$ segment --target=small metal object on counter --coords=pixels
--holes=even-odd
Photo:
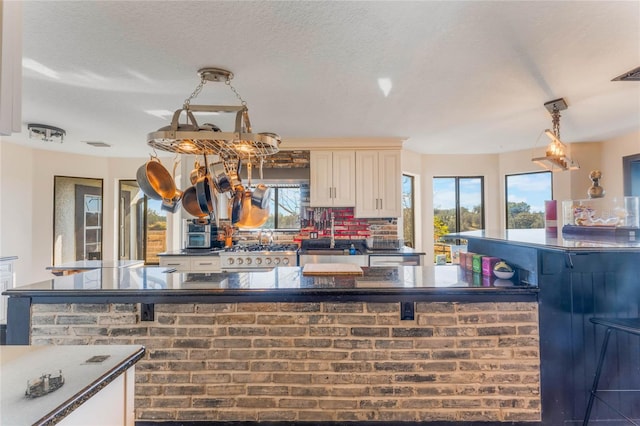
[[[25,392],[25,397],[30,399],[37,398],[55,391],[64,385],[65,381],[60,369],[57,374],[55,373],[42,374],[39,378],[27,381],[27,388]]]

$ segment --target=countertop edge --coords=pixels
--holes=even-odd
[[[138,350],[123,360],[113,368],[98,378],[87,387],[83,389],[67,400],[54,410],[50,412],[33,424],[36,425],[53,425],[58,423],[85,402],[113,381],[142,358],[146,350],[142,345]]]
[[[526,241],[504,237],[468,234],[464,233],[450,234],[449,237],[469,240],[486,241],[544,250],[566,253],[577,252],[583,253],[596,252],[617,252],[632,253],[636,252],[640,253],[640,246],[636,245],[623,245],[626,243],[616,243],[616,246],[610,246],[616,242],[605,240],[601,241],[587,240],[581,242],[586,245],[582,247],[567,247],[554,244],[550,244],[534,241]]]
[[[498,300],[505,297],[537,298],[538,288],[529,286],[516,286],[512,287],[451,287],[412,289],[403,288],[393,289],[388,288],[382,289],[369,288],[363,289],[331,289],[253,290],[213,289],[163,290],[59,290],[53,292],[49,290],[27,290],[13,289],[2,293],[12,297],[25,297],[37,299],[32,303],[61,303],[61,299],[68,303],[103,303],[107,302],[122,303],[210,303],[301,302],[342,302],[346,301],[375,302],[425,301],[442,300],[454,301],[458,298],[469,300]]]

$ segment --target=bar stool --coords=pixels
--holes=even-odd
[[[600,318],[594,317],[589,320],[594,324],[606,327],[605,333],[600,352],[597,366],[586,410],[583,426],[588,425],[594,401],[596,398],[602,402],[630,423],[634,425],[640,425],[632,419],[624,414],[619,410],[611,405],[597,394],[598,390],[598,385],[607,348],[610,336],[612,331],[623,333],[627,333],[640,336],[640,318]]]

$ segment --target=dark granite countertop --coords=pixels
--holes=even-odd
[[[202,301],[251,301],[332,300],[361,300],[411,298],[450,295],[460,295],[537,294],[537,287],[473,274],[457,265],[441,266],[427,266],[363,267],[363,276],[304,276],[302,267],[280,267],[257,271],[216,273],[194,272],[173,272],[161,267],[121,268],[97,269],[73,275],[59,277],[5,291],[3,294],[14,297],[38,297],[68,300],[86,297],[103,298],[150,303],[174,302],[179,299],[191,298]]]
[[[515,245],[556,250],[569,251],[591,252],[598,251],[631,251],[640,253],[640,240],[630,241],[620,238],[613,238],[580,236],[572,235],[571,236],[563,235],[559,227],[558,230],[552,233],[548,232],[543,229],[521,229],[499,230],[488,230],[465,232],[454,234],[450,234],[448,238],[480,239],[507,242]]]

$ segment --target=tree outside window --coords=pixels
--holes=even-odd
[[[505,175],[506,205],[506,217],[507,229],[527,229],[544,228],[544,200],[552,200],[552,173],[547,171],[539,172],[510,175]]]
[[[479,230],[484,229],[484,212],[483,177],[434,177],[433,182],[434,229],[434,253],[446,255],[447,262],[452,261],[453,251],[461,245],[466,244],[466,240],[458,239],[451,239],[447,240],[444,236],[449,233]]]

